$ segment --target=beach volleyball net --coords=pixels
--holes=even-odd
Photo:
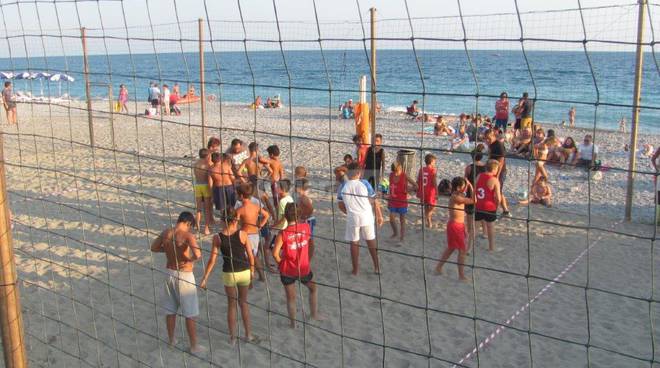
[[[257,4],[269,10],[260,13],[248,2],[68,1],[3,2],[0,7],[4,79],[12,80],[18,106],[18,125],[2,125],[3,155],[27,356],[31,366],[367,366],[656,366],[657,309],[655,173],[646,161],[630,168],[627,159],[615,159],[599,177],[571,168],[554,171],[555,198],[568,197],[572,203],[550,209],[527,207],[498,222],[498,239],[506,251],[492,256],[477,245],[465,266],[473,281],[464,286],[432,273],[446,244],[444,231],[410,223],[408,244],[396,248],[379,237],[380,275],[368,274],[371,264],[362,253],[362,276],[349,277],[350,245],[343,239],[344,218],[337,207],[334,169],[353,148],[353,123],[339,118],[338,105],[358,95],[357,78],[372,75],[369,10],[358,1],[308,2],[292,5],[277,1]],[[428,4],[397,2],[399,18],[376,19],[374,37],[378,46],[377,97],[383,108],[376,116],[375,132],[384,134],[389,164],[400,149],[416,153],[412,166],[421,167],[425,153],[436,153],[442,178],[460,177],[472,154],[453,152],[428,131],[429,124],[408,118],[397,108],[417,99],[421,110],[446,115],[463,112],[491,115],[494,102],[505,89],[512,100],[528,90],[540,122],[558,124],[571,106],[579,108],[581,134],[592,133],[595,143],[606,147],[613,133],[603,132],[622,116],[632,121],[635,48],[641,43],[645,59],[639,124],[643,140],[659,115],[660,58],[656,41],[660,4],[652,2],[583,6],[579,0],[571,9],[527,10],[523,1],[506,2],[498,14],[477,14],[459,0],[441,16],[427,16]],[[216,269],[207,290],[198,289],[200,312],[196,322],[199,340],[209,351],[189,355],[181,320],[176,328],[180,343],[169,347],[160,300],[165,261],[149,252],[150,242],[184,210],[195,212],[192,163],[210,136],[219,137],[223,151],[235,137],[264,147],[277,143],[288,172],[301,165],[308,168],[317,213],[316,254],[313,265],[324,322],[307,320],[307,291],[299,288],[298,330],[288,330],[284,292],[276,274],[268,273],[265,283],[256,282],[249,298],[253,329],[262,342],[228,345],[227,300]],[[200,97],[180,106],[181,115],[152,114],[146,101],[149,82],[179,86],[182,92]],[[505,192],[512,199],[530,187],[536,161],[509,157],[514,184]],[[623,220],[627,174],[634,173],[632,222]],[[284,108],[265,111],[248,107],[258,96],[282,99]],[[129,92],[128,112],[117,111],[117,94],[122,83]],[[210,237],[200,237],[203,268],[210,254]],[[420,218],[420,201],[410,199],[410,222]],[[340,21],[325,18],[339,6],[351,17]],[[435,221],[446,221],[447,202],[439,201]],[[646,25],[640,43],[637,38],[640,13]],[[617,68],[626,69],[623,79],[612,82]],[[570,57],[575,69],[561,70]],[[444,273],[453,275],[452,257]]]

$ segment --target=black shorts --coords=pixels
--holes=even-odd
[[[469,215],[473,215],[475,212],[475,205],[465,205],[465,213]]]
[[[514,125],[514,130],[520,130],[521,126],[521,118],[516,118]]]
[[[235,187],[232,185],[225,186],[215,186],[212,188],[213,200],[215,207],[217,211],[224,211],[234,207],[236,202],[236,196]]]
[[[496,221],[497,217],[496,212],[484,211],[476,211],[475,216],[475,221],[479,221],[492,222]]]
[[[307,275],[300,277],[291,277],[283,275],[280,275],[280,278],[283,285],[288,285],[292,284],[296,281],[300,281],[301,283],[306,284],[313,280],[313,273],[311,270]]]

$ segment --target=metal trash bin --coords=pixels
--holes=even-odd
[[[417,170],[415,157],[416,155],[416,151],[410,150],[399,150],[397,153],[397,160],[402,166],[403,170],[409,178],[415,180],[417,174]]]

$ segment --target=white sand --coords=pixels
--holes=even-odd
[[[329,319],[300,326],[296,331],[287,328],[284,292],[277,275],[269,274],[267,283],[257,283],[250,295],[253,330],[264,339],[258,346],[240,343],[240,351],[227,345],[226,299],[217,267],[206,291],[199,291],[201,310],[198,328],[201,343],[212,350],[199,358],[186,354],[187,338],[180,328],[176,349],[167,348],[163,319],[153,301],[162,288],[164,257],[149,253],[150,241],[182,211],[193,207],[190,163],[201,143],[201,130],[187,124],[199,124],[198,113],[187,109],[171,123],[125,116],[115,118],[116,151],[112,151],[108,115],[96,112],[95,133],[97,149],[90,149],[85,110],[74,108],[19,105],[20,128],[3,126],[10,203],[15,218],[14,239],[19,270],[29,358],[33,366],[79,366],[136,367],[141,366],[194,367],[214,364],[225,367],[241,366],[302,366],[301,360],[313,366],[380,366],[384,359],[386,367],[446,367],[460,360],[519,310],[588,247],[593,245],[559,281],[547,289],[479,351],[480,367],[527,367],[567,367],[588,366],[617,367],[648,366],[652,352],[650,319],[660,316],[660,308],[647,302],[659,280],[651,280],[658,255],[653,250],[653,177],[638,174],[635,189],[634,223],[623,223],[626,172],[609,170],[600,181],[589,181],[581,170],[548,167],[556,198],[554,208],[512,206],[514,218],[499,221],[497,242],[505,251],[488,255],[482,239],[468,261],[475,286],[457,282],[455,265],[447,264],[444,277],[432,273],[446,243],[444,229],[421,229],[419,206],[411,205],[406,246],[398,248],[389,240],[389,224],[379,230],[382,277],[374,276],[366,249],[361,254],[361,276],[351,277],[348,247],[343,241],[345,217],[333,205],[334,193],[326,191],[333,179],[332,170],[346,153],[352,153],[352,122],[327,117],[327,109],[294,108],[291,122],[288,109],[256,111],[236,106],[209,106],[209,135],[220,135],[225,145],[235,136],[248,142],[256,139],[264,150],[269,144],[279,144],[289,174],[295,165],[305,165],[310,172],[318,222],[314,270],[321,312]],[[378,131],[385,135],[385,146],[433,149],[446,148],[448,138],[416,135],[422,126],[393,112],[379,116]],[[604,165],[626,170],[628,157],[621,152],[628,135],[598,130],[596,138]],[[461,175],[469,155],[437,153],[440,179]],[[528,182],[528,161],[509,160],[509,178],[505,188],[509,197]],[[586,131],[555,128],[558,136],[581,139]],[[657,142],[657,136],[641,134],[640,144]],[[387,167],[392,161],[398,148],[387,147]],[[637,169],[651,171],[649,159],[641,159]],[[582,228],[590,223],[596,228],[617,230],[620,234]],[[206,260],[210,246],[210,236],[202,240]],[[435,221],[445,221],[446,210],[436,211]],[[298,316],[307,305],[304,290]],[[201,262],[194,270],[199,280],[203,269]],[[477,367],[476,356],[463,363]]]

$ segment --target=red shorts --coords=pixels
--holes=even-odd
[[[465,239],[465,227],[464,223],[460,223],[452,221],[447,223],[446,234],[447,232],[447,243],[449,249],[456,249],[460,251],[466,251],[467,249]]]
[[[418,198],[424,203],[422,204],[434,206],[437,204],[437,189],[435,188],[427,188],[425,192],[423,197],[419,194],[418,193]]]

